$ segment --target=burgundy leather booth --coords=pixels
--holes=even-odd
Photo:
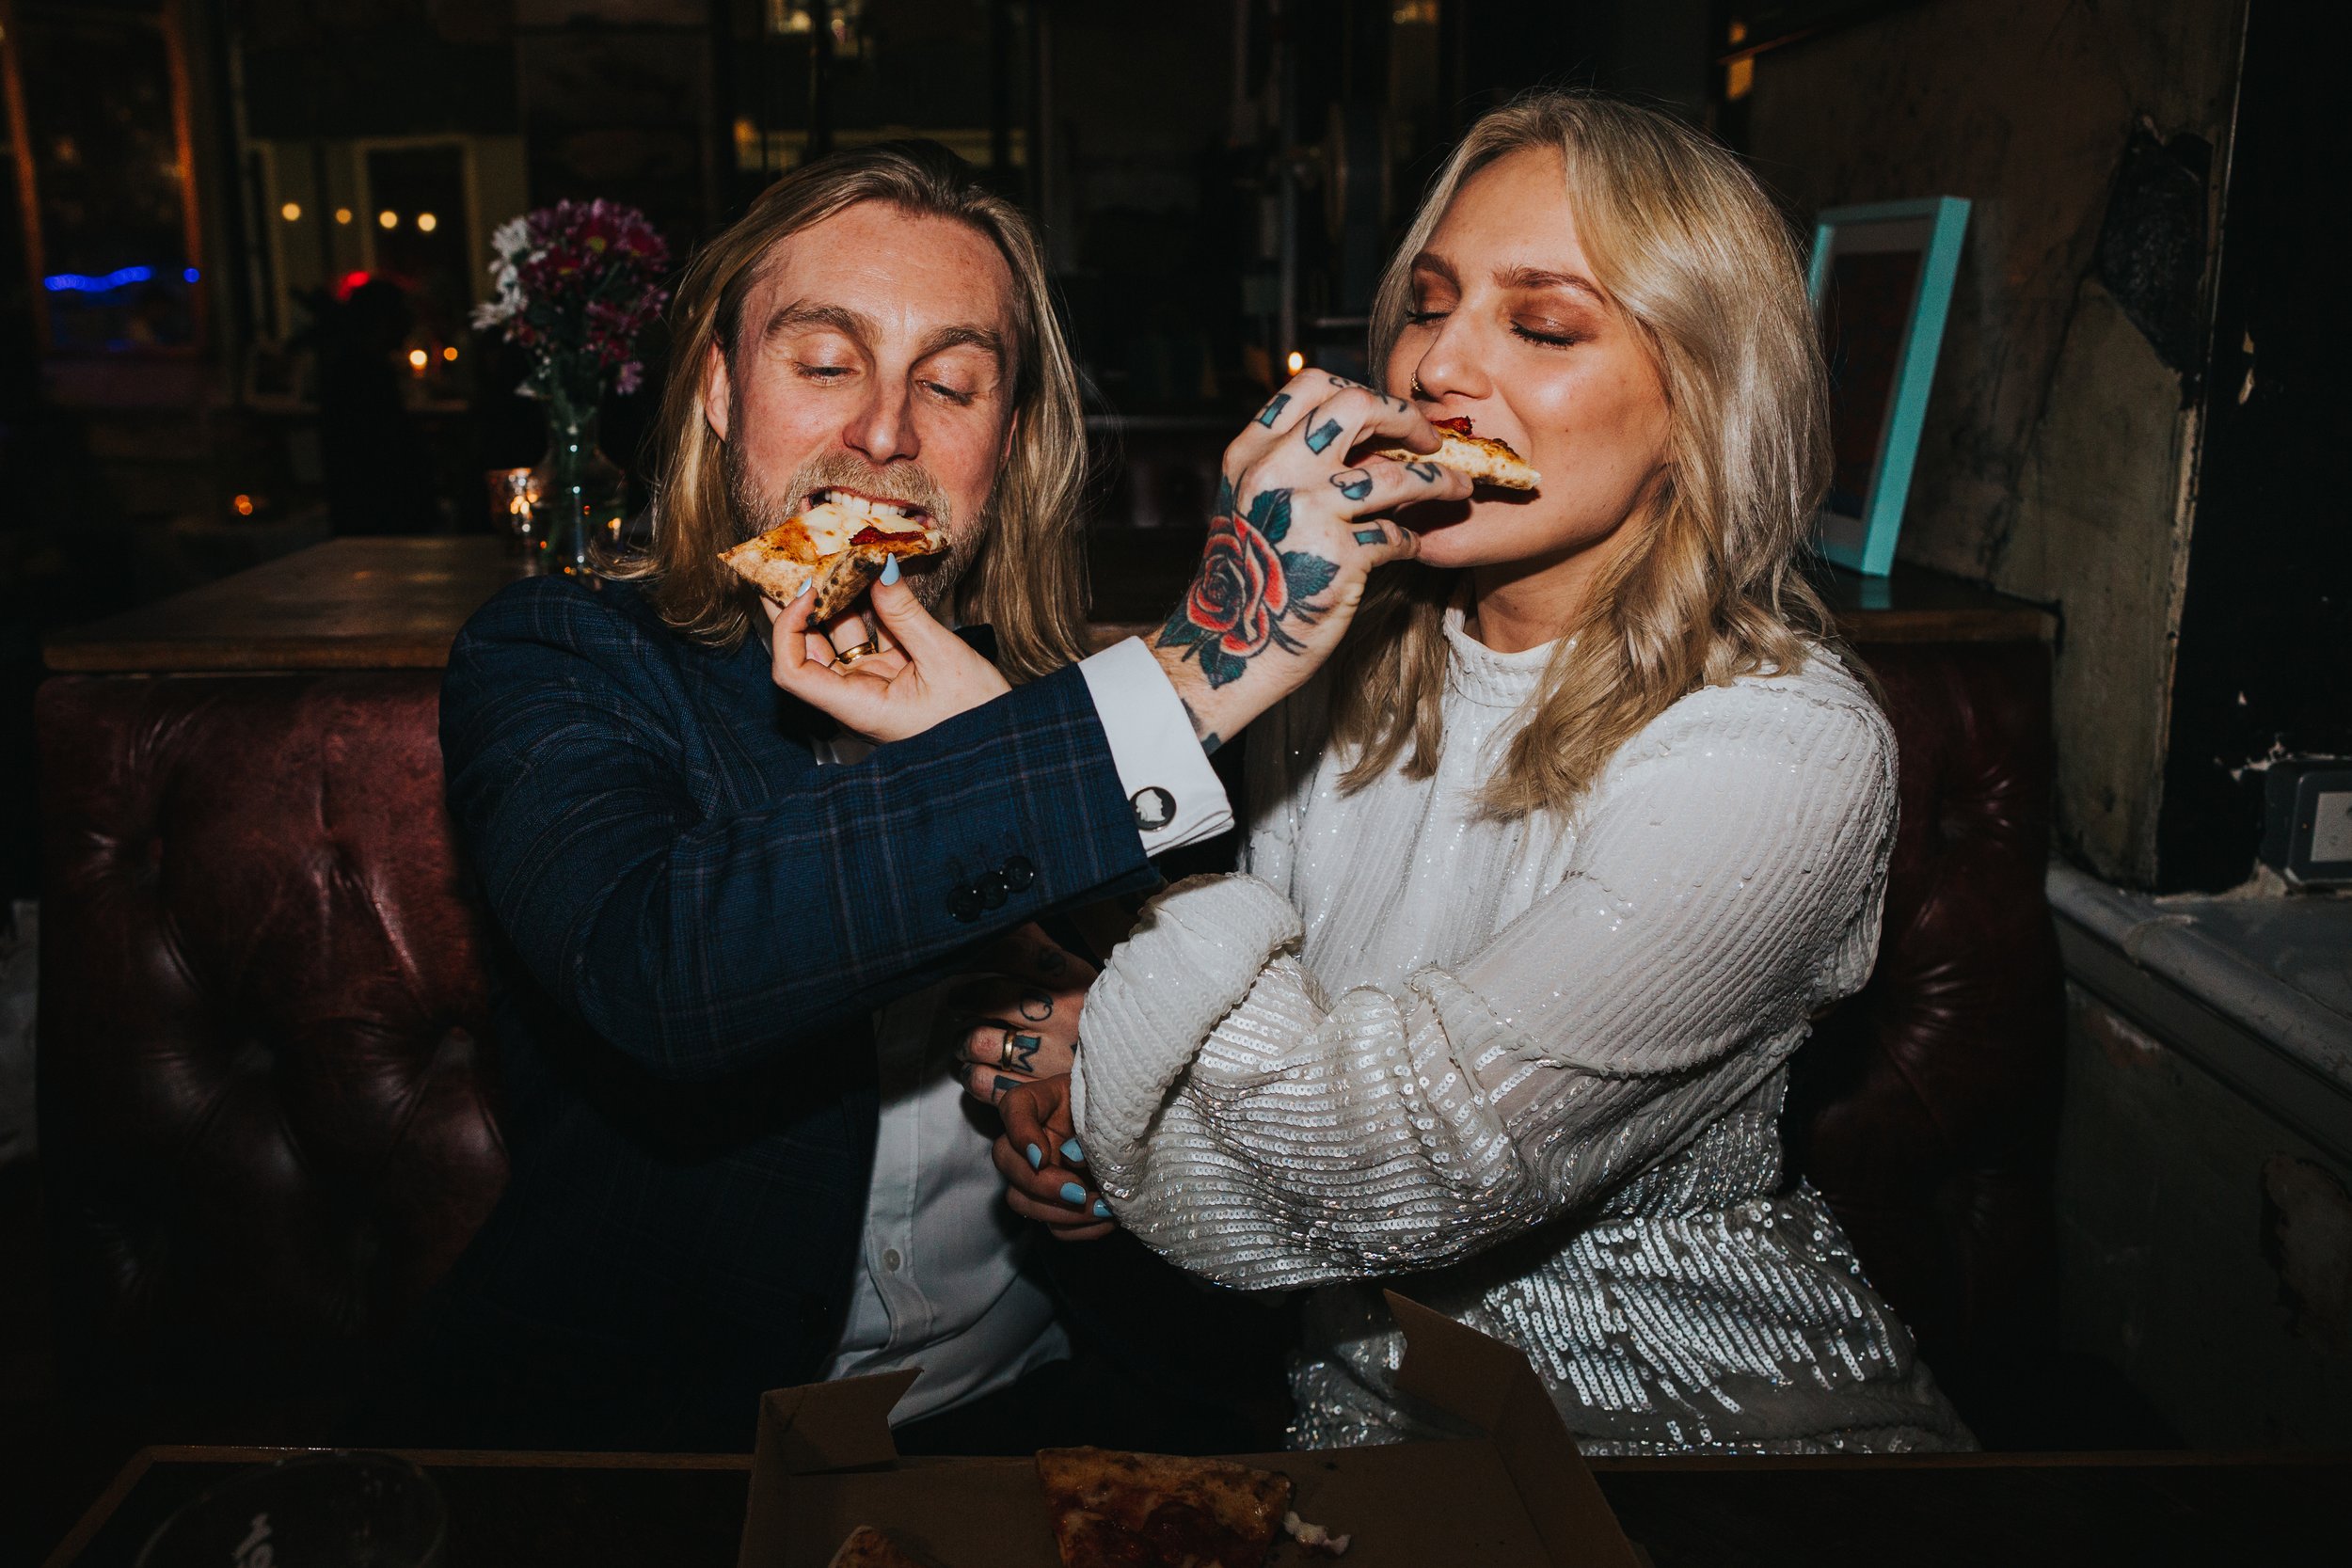
[[[192,1436],[308,1436],[348,1389],[356,1370],[453,1259],[497,1196],[504,1174],[476,922],[444,815],[436,733],[437,672],[54,679],[40,693],[46,865],[40,1033],[41,1147],[61,1321],[82,1386],[180,1394]],[[2050,770],[2047,650],[2038,641],[1869,646],[1901,747],[1902,815],[1877,976],[1804,1050],[1788,1118],[1793,1154],[1843,1216],[1867,1267],[1950,1382],[2026,1323],[2050,1322],[2046,1260],[2061,1018],[2058,956],[2042,889]]]

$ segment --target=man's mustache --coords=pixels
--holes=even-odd
[[[918,464],[895,465],[883,471],[849,453],[829,453],[803,464],[795,472],[780,499],[795,511],[807,507],[822,490],[840,489],[926,513],[932,527],[946,528],[950,522],[951,504],[943,487]]]

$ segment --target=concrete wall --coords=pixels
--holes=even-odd
[[[1749,149],[1760,172],[1804,218],[1825,206],[1933,195],[1966,196],[1976,205],[1904,525],[1900,557],[2061,608],[2064,627],[2057,663],[2059,835],[2066,847],[2103,878],[2143,885],[2150,878],[2197,434],[2180,384],[2090,273],[2094,244],[2125,138],[2144,118],[2163,137],[2187,131],[2214,142],[2223,169],[2243,14],[2239,0],[1933,0],[1762,55],[1749,103]]]
[[[2217,1449],[2276,1446],[2343,1447],[2352,1390],[2352,1167],[2285,1126],[2079,986],[2070,986],[2066,1101],[2057,1179],[2064,1347],[2120,1369],[2188,1446]]]

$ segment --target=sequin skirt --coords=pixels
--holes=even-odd
[[[1977,1445],[1917,1356],[1909,1334],[1869,1285],[1827,1205],[1806,1185],[1778,1195],[1675,1214],[1602,1216],[1565,1232],[1551,1226],[1458,1267],[1389,1283],[1415,1299],[1525,1351],[1586,1454],[1957,1450]],[[1454,1435],[1449,1420],[1394,1389],[1403,1341],[1374,1283],[1354,1283],[1317,1290],[1308,1307],[1306,1344],[1292,1371],[1297,1412],[1289,1439],[1297,1448],[1352,1446]]]

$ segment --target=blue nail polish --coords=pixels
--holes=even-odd
[[[1082,1148],[1076,1139],[1073,1138],[1064,1142],[1060,1147],[1059,1151],[1064,1158],[1073,1164],[1084,1163],[1085,1157]]]
[[[895,555],[887,560],[880,577],[880,581],[885,584],[895,584],[900,579],[900,571],[898,559]]]
[[[1086,1199],[1085,1190],[1079,1185],[1073,1182],[1065,1182],[1060,1189],[1060,1196],[1066,1201],[1074,1205],[1082,1204]]]
[[[795,597],[793,602],[797,604],[801,600],[806,598],[813,591],[815,578],[813,576]]]
[[[1091,1212],[1096,1218],[1111,1218],[1111,1213],[1106,1205],[1103,1200],[1098,1199],[1093,1203]]]
[[[1032,1143],[1025,1146],[1026,1156],[1033,1169],[1041,1168],[1042,1153],[1039,1146]]]

